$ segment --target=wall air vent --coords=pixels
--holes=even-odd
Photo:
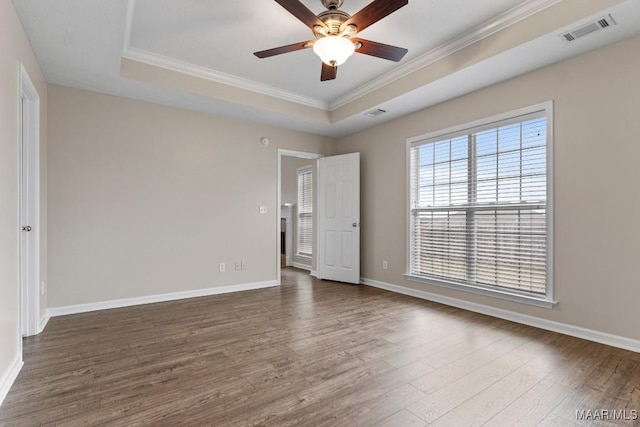
[[[381,115],[386,113],[388,111],[381,109],[374,109],[376,110],[372,110],[366,113],[364,113],[364,115],[371,118],[375,118]]]
[[[607,15],[601,18],[600,18],[595,21],[582,25],[567,32],[561,34],[558,36],[566,42],[571,42],[576,40],[587,35],[615,25],[617,24],[611,15]]]

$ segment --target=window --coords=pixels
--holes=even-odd
[[[297,255],[304,257],[311,257],[313,252],[312,250],[313,228],[313,177],[312,166],[308,165],[297,169],[297,177],[298,181],[297,188],[298,197],[297,212]]]
[[[409,141],[409,244],[408,275],[409,279],[469,290],[476,292],[551,307],[550,264],[549,259],[551,216],[547,202],[549,183],[551,105],[540,106],[448,130]]]

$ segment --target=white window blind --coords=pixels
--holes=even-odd
[[[298,225],[297,230],[297,251],[299,256],[312,257],[313,223],[313,179],[312,166],[305,166],[297,170],[298,183],[297,186],[298,197],[297,214]]]
[[[547,118],[544,110],[437,137],[411,142],[410,161],[409,276],[535,296],[547,296]]]

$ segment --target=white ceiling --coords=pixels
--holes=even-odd
[[[309,29],[274,1],[239,0],[229,1],[177,0],[13,0],[48,82],[63,85],[336,137],[348,134],[523,73],[640,33],[640,0],[627,0],[565,26],[569,27],[610,12],[619,25],[568,44],[557,38],[560,28],[469,66],[451,70],[451,74],[419,87],[412,87],[381,102],[364,103],[358,112],[338,121],[305,119],[257,105],[249,105],[122,78],[120,65],[123,56],[162,66],[178,64],[180,69],[200,71],[196,75],[324,110],[335,110],[419,69],[428,66],[435,53],[452,52],[555,4],[558,0],[411,0],[408,5],[362,32],[360,37],[408,48],[410,53],[399,64],[363,55],[354,55],[339,69],[336,81],[319,82],[320,61],[310,49],[265,59],[257,59],[252,52],[314,38]],[[346,0],[342,9],[352,14],[368,4],[369,0]],[[360,114],[374,108],[385,108],[389,113],[374,120]],[[302,0],[316,14],[324,9],[319,0]]]
[[[274,1],[239,0],[215,3],[198,0],[137,0],[133,17],[130,43],[131,47],[247,79],[316,99],[329,102],[396,67],[396,63],[357,53],[339,68],[337,80],[320,82],[321,62],[311,49],[264,59],[255,58],[253,52],[313,39],[313,34],[305,25]],[[466,0],[414,0],[407,5],[360,33],[359,37],[407,48],[409,52],[403,61],[410,61],[470,28],[474,27],[523,2],[519,0],[470,1]],[[345,0],[342,9],[353,14],[368,4],[370,0]],[[305,0],[304,4],[317,14],[324,10],[320,0]]]

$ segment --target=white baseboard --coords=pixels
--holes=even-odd
[[[278,286],[278,281],[268,281],[203,289],[154,295],[124,299],[59,307],[53,307],[48,310],[51,317],[61,316],[102,310],[140,305],[161,302],[171,301],[191,298],[238,292]]]
[[[310,273],[311,276],[317,278],[318,278],[318,274],[317,271],[313,270],[311,270]]]
[[[310,271],[312,267],[309,265],[296,262],[292,262],[291,265],[296,268],[302,269],[308,271]]]
[[[47,324],[50,318],[50,311],[48,308],[42,316],[40,320],[39,326],[38,333],[39,334],[43,331]]]
[[[24,363],[23,362],[21,355],[17,353],[5,371],[0,376],[0,404],[1,406],[8,393],[11,387],[15,381]]]
[[[640,353],[640,341],[629,338],[545,319],[496,308],[489,306],[419,290],[369,279],[362,278],[361,283],[374,287],[435,302],[483,314],[543,329],[591,341]]]

